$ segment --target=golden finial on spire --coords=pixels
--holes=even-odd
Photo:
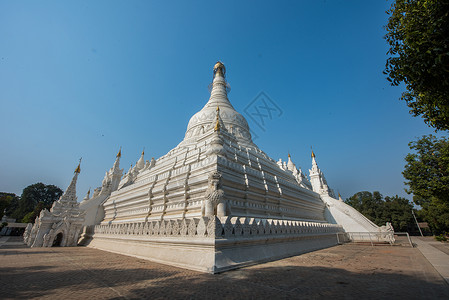
[[[80,170],[80,166],[82,158],[82,156],[79,161],[79,163],[77,167],[74,172],[76,173],[80,173],[81,169]]]
[[[288,154],[288,158],[291,158],[291,156],[289,152]]]
[[[315,155],[313,151],[312,146],[311,147],[311,157],[314,158],[315,158]]]
[[[225,76],[226,70],[226,69],[222,62],[218,61],[214,66],[213,70],[214,74],[214,77],[216,73],[219,72],[224,76]]]
[[[217,105],[216,113],[217,111],[216,118],[216,123],[214,129],[215,132],[219,132],[220,130],[219,115],[219,108]]]
[[[118,152],[116,157],[120,158],[121,156],[121,148],[120,146],[119,152]]]
[[[142,151],[142,154],[141,154],[143,157],[144,153],[145,146]]]

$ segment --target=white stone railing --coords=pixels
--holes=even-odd
[[[394,244],[395,240],[393,231],[389,232],[388,231],[386,232],[347,232],[346,235],[349,240],[353,242],[370,242],[371,244],[376,243],[382,243],[387,242],[391,244]]]
[[[131,223],[97,225],[86,230],[89,235],[108,235],[137,236],[191,237],[234,238],[247,238],[259,236],[292,236],[330,234],[342,233],[343,229],[340,225],[310,222],[269,219],[259,219],[243,217],[227,217],[220,219],[216,217],[211,218],[207,217],[202,218],[180,219]]]

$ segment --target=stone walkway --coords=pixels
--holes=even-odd
[[[25,248],[16,237],[12,237],[2,245],[0,237],[0,299],[7,299],[168,299],[344,299],[449,299],[449,286],[417,248],[394,246],[372,246],[346,244],[272,262],[214,275],[181,269],[135,258],[84,247],[62,248]]]
[[[449,285],[449,244],[436,241],[433,237],[412,237],[413,242],[415,243],[420,251],[445,280]]]

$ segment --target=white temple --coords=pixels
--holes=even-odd
[[[59,200],[54,202],[50,210],[43,209],[40,214],[36,219],[34,225],[29,223],[24,233],[24,241],[28,246],[35,247],[68,246],[76,246],[82,229],[85,222],[84,215],[84,211],[80,209],[76,194],[76,184],[78,175],[80,170],[80,163],[75,170],[74,175],[70,184]]]
[[[123,170],[119,168],[121,150],[113,166],[105,175],[101,188],[95,189],[93,196],[87,195],[79,206],[85,213],[85,229],[80,243],[104,250],[131,255],[186,268],[215,273],[242,266],[280,258],[335,245],[343,238],[345,232],[384,232],[383,237],[392,235],[384,228],[380,228],[345,203],[335,198],[316,162],[313,152],[310,179],[295,165],[289,154],[287,162],[273,160],[253,143],[247,122],[243,116],[234,109],[227,96],[226,69],[220,61],[213,68],[214,76],[210,99],[203,108],[190,119],[184,138],[179,145],[157,160],[145,161],[143,152],[136,164],[122,177]]]

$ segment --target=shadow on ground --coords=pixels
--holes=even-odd
[[[41,267],[11,268],[0,268],[2,286],[1,290],[2,298],[20,298],[39,297],[51,294],[51,290],[63,291],[61,296],[65,294],[64,289],[69,289],[81,298],[91,298],[90,289],[101,289],[111,287],[117,290],[117,295],[104,293],[96,294],[95,298],[157,298],[225,298],[229,299],[244,298],[290,298],[305,299],[318,298],[347,299],[377,299],[381,298],[398,299],[449,299],[448,285],[431,283],[409,276],[379,272],[367,274],[353,273],[341,269],[317,267],[275,267],[252,269],[242,269],[216,275],[197,273],[193,276],[183,276],[183,271],[161,271],[153,269],[102,269],[55,271],[50,265]]]
[[[277,299],[281,298],[288,299],[314,299],[318,298],[329,299],[429,299],[449,299],[449,285],[430,283],[413,277],[396,274],[379,273],[363,274],[350,272],[340,269],[316,267],[293,267],[275,267],[237,270],[217,275],[200,275],[189,279],[177,280],[170,279],[159,282],[157,286],[147,287],[131,290],[129,296],[133,298],[150,298],[164,295],[167,290],[172,290],[174,298],[224,298],[231,299],[242,298]]]
[[[2,299],[40,297],[74,299],[126,299],[178,299],[182,298],[207,299],[216,298],[223,299],[262,298],[283,299],[391,299],[449,299],[449,284],[424,277],[401,274],[401,270],[384,269],[380,268],[376,269],[351,271],[331,266],[297,266],[294,261],[287,261],[284,266],[260,265],[213,275],[186,270],[134,258],[86,248],[50,248],[49,253],[35,255],[34,248],[13,251],[21,252],[16,261],[5,261],[11,256],[3,256],[8,250],[0,249],[0,294]],[[370,259],[365,256],[360,255],[360,259]],[[392,251],[380,249],[375,251]]]

